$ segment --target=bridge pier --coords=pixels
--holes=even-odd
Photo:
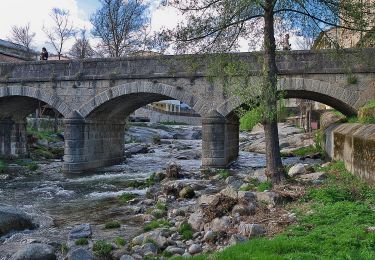
[[[239,152],[239,122],[234,118],[226,118],[224,117],[216,111],[211,111],[207,116],[202,118],[202,168],[225,168],[232,162],[237,159]]]
[[[124,160],[124,139],[125,123],[123,122],[118,123],[94,120],[83,119],[77,112],[73,117],[65,120],[65,142],[64,157],[63,172],[70,173],[80,173],[88,170],[120,163]]]
[[[0,157],[7,158],[23,156],[27,155],[27,146],[26,125],[26,119],[15,120],[8,118],[0,120]]]

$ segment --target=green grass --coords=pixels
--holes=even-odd
[[[291,152],[294,156],[299,156],[301,157],[313,154],[320,153],[320,150],[315,146],[308,146],[306,147],[302,147],[295,150]]]
[[[160,220],[154,220],[149,223],[144,227],[144,231],[149,231],[153,230],[157,228],[166,227],[170,227],[171,225],[168,221],[163,219],[158,219]]]
[[[115,244],[120,247],[124,246],[126,244],[126,240],[124,238],[120,237],[116,237],[114,240]]]
[[[240,118],[240,130],[245,131],[251,131],[254,127],[257,124],[261,122],[262,117],[262,113],[260,108],[254,108],[254,109],[247,112]]]
[[[80,238],[75,241],[75,245],[88,245],[88,239],[86,238]]]
[[[7,164],[2,160],[0,160],[0,173],[3,173],[7,167]]]
[[[121,203],[127,203],[137,197],[135,194],[129,193],[124,193],[118,197],[118,198]]]
[[[158,210],[167,211],[168,208],[167,208],[166,204],[161,202],[157,202],[155,206]]]
[[[226,179],[227,178],[230,176],[230,172],[228,170],[224,169],[220,169],[218,172],[218,174],[222,179]]]
[[[185,222],[181,224],[179,228],[179,232],[183,239],[184,240],[188,240],[193,238],[193,231],[192,227],[189,223]]]
[[[269,181],[264,181],[266,182],[261,182],[257,187],[257,191],[262,192],[266,190],[270,190],[272,187],[272,183]]]
[[[255,190],[261,192],[265,191],[266,190],[270,190],[272,187],[272,183],[268,181],[262,182],[258,181],[260,180],[256,178],[253,178],[249,180],[249,183],[248,183],[239,189],[241,191],[248,191]]]
[[[365,108],[374,108],[375,106],[375,99],[372,99],[374,100],[370,100],[369,103],[368,101],[364,107]]]
[[[28,162],[21,159],[19,159],[14,162],[19,165],[27,168],[32,171],[36,171],[35,170],[39,169],[39,167],[37,163],[35,162]]]
[[[114,220],[106,222],[104,227],[106,228],[104,229],[113,229],[120,228],[121,226],[121,224],[117,221]]]
[[[28,127],[27,130],[27,134],[30,134],[34,136],[40,140],[46,140],[50,142],[53,142],[62,141],[56,137],[56,133],[55,133],[52,131],[47,131],[43,130],[39,131],[33,128]]]
[[[342,162],[336,162],[322,169],[328,173],[328,177],[324,184],[310,188],[302,200],[291,205],[292,209],[297,215],[298,223],[290,227],[282,233],[272,238],[256,238],[244,243],[233,246],[209,256],[205,255],[195,257],[191,259],[221,259],[225,260],[238,259],[375,259],[375,233],[366,232],[367,227],[374,226],[375,212],[375,188],[369,186],[357,177],[349,173]]]
[[[94,243],[93,248],[94,253],[96,256],[105,257],[109,256],[109,255],[113,248],[112,249],[112,245],[103,240],[99,240]]]

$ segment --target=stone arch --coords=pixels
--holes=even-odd
[[[199,97],[180,87],[177,87],[161,83],[156,83],[148,81],[134,81],[136,82],[125,83],[106,90],[98,94],[80,107],[79,112],[85,119],[94,113],[94,111],[105,104],[120,98],[129,97],[126,101],[134,104],[128,104],[129,110],[134,110],[149,103],[165,99],[175,99],[183,102],[187,104],[198,113],[201,114],[204,109],[204,101]]]
[[[67,104],[56,95],[51,95],[39,89],[34,87],[14,85],[10,85],[12,86],[0,87],[0,98],[5,97],[28,97],[37,100],[42,101],[49,105],[58,111],[62,116],[66,117],[72,113],[72,111]]]
[[[296,98],[307,99],[323,103],[332,107],[346,115],[351,116],[357,114],[358,105],[360,101],[360,95],[358,91],[324,81],[311,79],[297,78],[281,78],[278,82],[278,90],[284,94],[285,98]],[[228,115],[234,110],[241,105],[241,101],[237,97],[232,97],[220,105],[219,104],[217,111],[224,116]]]

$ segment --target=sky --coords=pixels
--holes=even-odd
[[[92,26],[89,20],[91,15],[100,7],[100,2],[97,0],[1,0],[0,17],[0,39],[6,40],[10,37],[12,25],[23,26],[30,23],[31,31],[36,33],[34,40],[35,43],[33,47],[38,50],[45,46],[47,49],[52,48],[48,43],[46,36],[42,29],[44,27],[49,27],[51,23],[50,13],[53,8],[58,8],[68,10],[72,21],[75,27],[90,30]],[[178,15],[176,12],[163,8],[158,9],[159,4],[159,0],[149,0],[151,4],[151,13],[152,31],[156,31],[163,27],[171,28],[178,22]],[[74,41],[72,38],[66,45],[67,49],[71,47]]]
[[[12,25],[23,26],[30,22],[31,31],[36,33],[34,40],[34,49],[39,50],[45,46],[50,52],[52,48],[48,43],[45,33],[42,30],[43,26],[48,27],[51,25],[51,19],[49,15],[53,7],[68,10],[70,14],[73,25],[77,28],[85,28],[89,31],[92,27],[89,20],[91,15],[101,6],[99,0],[1,0],[0,17],[0,38],[5,40],[9,38]],[[151,31],[157,31],[163,27],[172,28],[182,19],[177,12],[169,7],[164,7],[158,8],[160,0],[149,0],[151,8]],[[66,44],[65,53],[73,44],[75,39],[71,39]],[[241,51],[248,51],[247,43],[241,43]],[[292,48],[295,49],[295,40],[292,35],[291,40]]]

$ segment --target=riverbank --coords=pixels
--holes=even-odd
[[[37,171],[14,175],[0,185],[0,198],[4,203],[19,207],[36,224],[33,230],[7,234],[0,239],[0,251],[5,253],[2,259],[7,259],[30,243],[51,246],[58,259],[79,259],[76,254],[84,254],[94,256],[105,254],[115,259],[128,255],[136,259],[158,256],[191,255],[220,251],[228,246],[262,235],[271,238],[299,220],[289,206],[304,196],[310,181],[317,185],[322,182],[323,174],[311,174],[323,161],[308,158],[301,161],[299,157],[289,157],[284,159],[293,176],[300,176],[298,181],[290,183],[286,186],[273,187],[267,182],[264,173],[265,158],[263,154],[244,151],[255,140],[262,137],[261,131],[241,134],[241,156],[229,170],[213,171],[200,171],[200,128],[184,126],[136,126],[128,132],[127,154],[129,158],[125,164],[102,169],[94,174],[70,179],[63,176],[60,171],[61,162],[41,163]],[[311,145],[308,136],[301,138],[300,130],[282,124],[280,134],[285,149],[294,149],[298,147]],[[75,231],[84,229],[80,236],[74,235]]]

